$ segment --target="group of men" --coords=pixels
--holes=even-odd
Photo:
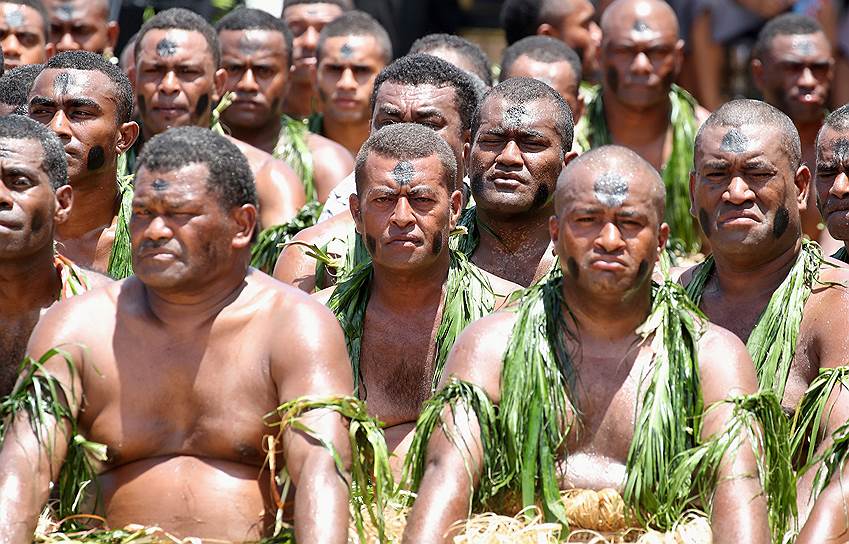
[[[795,14],[778,17],[763,29],[751,64],[766,101],[735,99],[709,114],[675,83],[684,56],[675,13],[663,0],[615,0],[596,21],[589,0],[505,1],[504,18],[507,41],[497,85],[482,50],[459,36],[427,35],[397,60],[385,29],[346,0],[293,0],[279,16],[240,7],[213,26],[189,10],[169,9],[147,20],[115,63],[117,31],[104,0],[0,0],[0,39],[7,71],[0,79],[0,531],[0,542],[29,543],[46,504],[54,517],[95,514],[113,528],[140,523],[182,537],[244,542],[276,536],[285,520],[299,543],[347,542],[350,495],[370,483],[350,480],[363,457],[351,435],[357,406],[379,422],[394,477],[415,494],[401,541],[411,543],[450,542],[468,516],[510,490],[567,528],[560,489],[613,489],[623,495],[630,520],[668,530],[686,510],[700,509],[709,517],[714,542],[839,542],[848,539],[847,501],[849,397],[842,395],[849,347],[849,105],[825,114],[834,61],[817,23]],[[250,265],[263,230],[302,228],[266,265],[273,278]],[[323,399],[274,439],[275,414],[303,399]],[[700,252],[709,255],[693,267],[671,268],[670,262]]]

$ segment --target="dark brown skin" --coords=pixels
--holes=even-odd
[[[800,212],[806,205],[811,174],[804,164],[795,169],[781,146],[780,136],[774,128],[753,124],[736,129],[725,127],[706,128],[695,156],[696,170],[690,181],[693,208],[711,245],[716,264],[715,273],[706,285],[700,307],[713,322],[732,331],[745,342],[776,288],[783,282],[799,255],[801,231]],[[849,279],[849,271],[841,264],[831,260],[822,267],[819,282],[839,282],[815,287],[806,304],[782,404],[787,413],[793,411],[820,369],[845,365],[849,357],[849,324],[839,318],[849,302],[849,293],[844,286]],[[837,399],[830,417],[823,423],[827,437],[849,418],[849,400],[843,396]],[[816,471],[814,466],[798,483],[800,525],[805,524],[812,480]],[[747,145],[739,152],[721,149],[721,142],[728,130],[740,130]],[[837,514],[826,523],[825,507],[818,501],[811,516],[813,526],[824,527],[837,521]],[[784,214],[786,209],[786,228],[776,237],[776,217]],[[809,532],[799,542],[822,542],[825,534],[817,532],[808,540]],[[686,285],[692,277],[692,269],[681,275],[681,282]],[[828,437],[817,447],[820,452],[832,442]],[[834,489],[829,492],[825,501],[833,501]],[[831,485],[840,486],[835,477]]]
[[[154,29],[144,35],[136,62],[136,97],[145,140],[172,127],[181,126],[209,126],[212,109],[223,94],[227,72],[214,66],[214,58],[202,34],[198,32],[175,29]],[[303,187],[296,175],[284,162],[273,158],[266,152],[233,138],[229,138],[247,157],[254,175],[259,198],[260,212],[259,222],[262,228],[284,223],[295,216],[305,202]],[[163,57],[156,46],[164,39],[170,40],[173,50]]]
[[[580,383],[573,401],[582,407],[581,424],[572,427],[566,442],[566,464],[561,473],[561,487],[599,489],[611,487],[623,490],[627,454],[633,437],[635,405],[640,379],[653,359],[649,342],[642,342],[634,331],[647,317],[650,306],[650,272],[639,263],[655,262],[668,237],[668,226],[660,223],[661,182],[647,164],[621,153],[602,167],[575,166],[558,190],[558,215],[551,218],[550,232],[564,270],[563,296],[575,318],[567,318],[581,340],[570,347],[581,354],[573,363]],[[471,447],[462,453],[441,430],[436,431],[429,444],[426,470],[404,534],[404,543],[451,543],[450,524],[467,516],[471,488],[464,459],[472,467],[480,467],[482,453],[476,417],[471,411],[454,418],[446,412],[442,420]],[[731,452],[722,466],[711,518],[714,542],[770,542],[766,505],[758,479],[748,476],[756,472],[756,461],[747,443]],[[445,371],[446,378],[453,375],[481,386],[495,403],[499,402],[502,359],[516,319],[515,313],[501,312],[477,321],[465,331],[455,345]],[[699,341],[699,367],[705,407],[735,394],[755,392],[757,384],[750,358],[741,342],[725,330],[711,325]],[[592,188],[597,176],[605,170],[616,170],[616,176],[629,182],[627,196],[620,206],[611,207],[597,199]],[[723,406],[704,418],[703,438],[723,430],[730,412]],[[623,162],[638,167],[629,175],[617,170]],[[473,469],[475,486],[481,474]]]
[[[400,161],[371,153],[365,171],[367,182],[360,197],[351,195],[351,209],[356,221],[356,228],[364,237],[375,241],[374,250],[369,249],[374,265],[370,296],[363,327],[360,361],[364,387],[370,414],[385,423],[384,431],[388,447],[396,452],[396,460],[403,460],[422,404],[430,397],[436,353],[436,335],[442,316],[445,283],[449,267],[448,236],[459,218],[462,205],[462,193],[453,189],[454,179],[446,179],[438,156],[410,160],[416,173],[408,184],[400,185],[392,178],[392,170]],[[501,301],[520,287],[502,280],[491,282]],[[314,295],[322,300],[328,299],[333,289],[328,289]]]
[[[432,128],[449,144],[458,162],[458,183],[462,181],[465,145],[469,140],[469,131],[463,129],[461,116],[457,108],[456,93],[453,87],[437,87],[433,85],[408,85],[385,81],[378,90],[371,122],[373,132],[391,123],[418,123]],[[312,292],[316,285],[315,260],[306,254],[307,250],[304,246],[291,245],[282,252],[275,267],[274,277],[284,282],[292,284],[307,292]],[[320,246],[330,243],[330,253],[344,250],[344,245],[331,241],[335,238],[343,242],[353,228],[354,222],[350,213],[342,213],[296,234],[295,240]]]
[[[516,59],[502,75],[502,81],[514,77],[524,77],[536,79],[545,83],[557,91],[569,106],[573,116],[573,120],[576,125],[583,114],[584,106],[583,98],[579,94],[580,81],[568,61],[546,62],[535,60],[526,55],[522,55]]]
[[[44,22],[39,12],[32,7],[23,5],[0,2],[0,46],[3,50],[5,71],[22,65],[42,63],[55,52],[53,45],[47,42],[47,37],[44,32]]]
[[[328,37],[323,45],[316,74],[316,86],[318,93],[320,108],[323,113],[323,135],[343,146],[355,156],[371,132],[371,107],[370,102],[375,79],[379,73],[386,65],[386,53],[376,38],[368,35]]]
[[[600,61],[604,76],[602,84],[606,123],[613,143],[633,149],[660,171],[666,163],[672,151],[672,132],[670,122],[671,105],[668,96],[671,86],[681,69],[684,42],[678,38],[678,24],[674,13],[667,3],[657,0],[618,0],[607,9],[602,20],[603,39],[600,51]],[[707,117],[707,113],[699,107],[696,114],[700,124]]]
[[[48,40],[55,48],[57,52],[81,50],[102,54],[112,55],[117,42],[120,29],[116,21],[110,21],[110,5],[108,0],[89,1],[85,0],[45,0],[44,4],[50,15],[50,33]]]
[[[814,178],[815,184],[811,191],[816,193],[820,213],[831,237],[843,243],[844,247],[849,239],[849,217],[846,212],[849,208],[849,180],[847,176],[849,171],[849,131],[837,130],[831,127],[825,127],[822,132],[816,150],[816,169]]]
[[[470,258],[473,263],[492,274],[526,287],[543,277],[551,270],[555,259],[547,229],[548,219],[554,210],[553,194],[560,171],[576,154],[572,152],[564,153],[551,111],[555,105],[552,99],[544,98],[521,105],[527,114],[518,122],[512,122],[506,110],[518,106],[497,95],[493,95],[480,106],[480,126],[471,144],[468,169],[479,222],[480,244]]]
[[[829,41],[823,32],[813,34],[791,35],[778,35],[770,41],[762,59],[752,59],[751,68],[754,81],[765,100],[785,113],[793,120],[801,138],[803,162],[808,165],[814,165],[816,160],[816,137],[827,112],[827,103],[832,82],[834,78],[834,59]],[[819,242],[827,253],[833,253],[840,245],[829,234],[827,230],[817,228],[822,219],[816,207],[816,191],[810,191],[806,209],[802,213],[802,228],[805,235]]]
[[[120,199],[116,182],[117,158],[131,147],[140,133],[136,122],[121,123],[118,118],[116,90],[106,74],[96,71],[50,69],[42,72],[34,83],[30,93],[29,116],[46,125],[59,137],[64,146],[68,162],[68,173],[70,184],[74,191],[75,205],[66,221],[57,226],[56,239],[62,254],[81,266],[106,273],[114,239]],[[55,84],[60,73],[67,79],[67,85]]]
[[[588,0],[571,0],[569,6],[565,6],[560,15],[554,20],[540,24],[536,31],[536,35],[545,35],[562,41],[578,52],[582,62],[582,70],[587,81],[597,81],[599,72],[598,51],[603,33],[596,22],[594,4]]]
[[[226,70],[227,76],[225,91],[235,92],[234,103],[223,112],[222,117],[233,137],[268,153],[273,153],[280,133],[283,104],[289,80],[289,66],[285,41],[281,33],[269,30],[254,29],[250,30],[223,30],[219,32],[222,55],[221,67]],[[329,139],[315,134],[308,134],[307,144],[312,155],[315,182],[319,199],[322,203],[338,183],[353,170],[353,157],[345,148]]]
[[[242,541],[267,535],[273,512],[266,473],[259,472],[265,459],[263,435],[274,432],[263,424],[262,416],[284,402],[303,395],[347,395],[353,386],[342,333],[331,313],[307,297],[248,267],[250,241],[256,222],[256,208],[249,203],[225,211],[217,194],[208,191],[206,165],[192,164],[171,172],[138,171],[131,226],[136,276],[61,304],[47,314],[34,334],[27,351],[37,357],[52,346],[66,343],[78,372],[71,374],[62,360],[50,359],[46,368],[61,382],[70,407],[86,438],[105,444],[110,458],[97,469],[105,501],[102,513],[113,528],[132,523],[155,525],[176,535]],[[298,542],[347,542],[348,491],[330,456],[318,443],[290,430],[284,437],[277,466],[285,466],[298,489],[294,500],[295,531]],[[58,440],[50,453],[40,445],[25,418],[14,421],[0,456],[5,471],[0,476],[0,532],[8,542],[29,542],[39,513],[48,495],[48,481],[56,476],[66,453],[65,440]],[[349,457],[346,426],[336,414],[311,412],[305,423],[333,443],[346,463]],[[51,434],[68,435],[67,423],[49,424]]]
[[[308,4],[301,4],[285,7],[282,17],[294,35],[293,46],[293,63],[291,67],[291,86],[284,104],[284,112],[295,118],[306,118],[316,110],[318,96],[315,80],[317,62],[316,51],[320,32],[328,23],[340,16],[343,12],[341,8],[334,4],[316,2]]]

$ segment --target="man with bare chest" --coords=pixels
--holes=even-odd
[[[815,184],[812,188],[817,194],[816,202],[824,222],[831,236],[843,244],[832,257],[849,265],[849,212],[849,159],[849,105],[844,105],[828,115],[825,119],[816,139],[816,166],[814,178]]]
[[[686,324],[693,313],[680,288],[670,280],[652,290],[651,272],[667,241],[669,228],[662,220],[665,186],[656,171],[633,151],[617,146],[605,146],[581,156],[565,167],[557,183],[554,214],[548,226],[563,271],[528,290],[515,308],[478,320],[460,336],[446,366],[442,383],[450,409],[446,406],[428,445],[423,475],[403,539],[416,544],[450,542],[449,526],[467,515],[472,490],[486,490],[494,480],[510,489],[521,487],[525,506],[539,497],[544,508],[566,524],[557,488],[616,489],[639,515],[651,518],[658,504],[641,498],[663,489],[664,479],[675,470],[675,454],[685,452],[688,444],[708,444],[737,417],[726,403],[705,414],[701,411],[734,395],[754,393],[758,382],[743,344],[727,331],[699,320]],[[756,460],[749,445],[727,449],[715,485],[708,485],[713,542],[770,542],[766,505],[757,475]],[[471,387],[499,406],[495,426],[462,395],[455,405],[446,394]],[[663,426],[682,432],[681,420],[648,425],[646,415],[659,409],[695,423],[696,433],[679,443]],[[638,460],[646,454],[659,465],[656,476]],[[685,409],[679,394],[695,395],[702,401]],[[689,348],[668,340],[676,328],[689,343]],[[503,451],[505,470],[488,461]],[[664,325],[649,315],[665,314]],[[492,442],[493,430],[504,439]]]
[[[358,231],[365,241],[371,264],[354,272],[331,289],[319,292],[316,296],[327,302],[341,322],[346,335],[360,396],[366,399],[369,412],[386,424],[385,433],[389,450],[396,449],[413,427],[423,402],[429,398],[456,337],[465,325],[489,313],[508,295],[520,287],[485,273],[449,248],[448,239],[458,220],[462,204],[462,195],[455,185],[457,163],[451,148],[436,132],[417,123],[392,124],[376,132],[366,142],[357,159],[357,192],[351,196],[351,208]]]
[[[799,136],[791,120],[779,110],[761,101],[737,100],[725,104],[710,116],[697,135],[695,149],[695,171],[691,176],[692,208],[714,253],[703,263],[680,276],[690,295],[712,322],[729,329],[746,343],[758,373],[760,388],[774,391],[788,414],[794,411],[819,373],[846,364],[849,359],[849,322],[844,317],[849,298],[849,272],[835,261],[825,261],[817,244],[802,240],[800,212],[806,205],[812,175],[802,162]],[[849,396],[838,396],[822,422],[826,438],[810,437],[819,450],[829,445],[831,435],[849,417]],[[800,527],[805,523],[814,470],[810,470],[800,480],[798,488]]]
[[[118,68],[97,54],[83,51],[71,51],[58,54],[50,59],[32,87],[28,104],[29,115],[55,132],[62,142],[67,156],[69,181],[74,191],[74,206],[68,219],[57,228],[58,252],[79,264],[120,280],[132,273],[128,226],[132,187],[127,180],[118,179],[118,163],[121,155],[131,148],[139,134],[139,125],[132,120],[132,88],[128,79]]]
[[[256,223],[256,195],[248,162],[233,144],[206,129],[187,127],[170,130],[150,140],[138,161],[131,223],[135,276],[54,307],[39,324],[27,348],[31,357],[39,357],[52,347],[63,346],[71,362],[55,356],[46,361],[39,379],[56,385],[61,393],[48,401],[66,406],[64,417],[39,404],[40,414],[18,412],[8,427],[0,455],[0,530],[5,542],[30,543],[39,513],[65,460],[77,443],[67,444],[72,432],[106,446],[105,460],[94,468],[99,499],[95,513],[104,517],[112,528],[132,523],[154,525],[177,536],[242,542],[270,536],[275,510],[264,468],[267,427],[262,418],[282,403],[304,395],[333,396],[349,394],[353,386],[342,334],[331,313],[307,296],[247,267]],[[331,456],[315,441],[289,429],[283,437],[277,467],[285,467],[298,488],[293,502],[297,542],[344,543],[347,537],[348,489]],[[315,410],[304,421],[347,460],[349,453],[345,426],[337,415]],[[33,417],[44,416],[42,434],[33,432]]]
[[[70,261],[55,254],[53,246],[55,226],[66,221],[71,210],[72,190],[67,184],[66,161],[60,142],[48,129],[24,117],[14,115],[0,118],[0,279],[0,396],[4,397],[11,392],[31,332],[44,310],[56,301],[89,290],[97,274],[82,271]]]
[[[159,13],[145,23],[139,31],[135,48],[136,70],[136,102],[143,135],[134,148],[142,148],[146,140],[172,127],[181,126],[210,127],[215,106],[223,96],[227,77],[226,71],[220,68],[220,47],[216,31],[199,15],[181,8],[174,8]],[[247,157],[254,175],[260,206],[259,224],[263,228],[287,222],[305,203],[304,191],[299,179],[284,162],[257,148],[227,136]]]
[[[557,92],[541,81],[520,77],[505,80],[488,92],[481,102],[472,120],[468,170],[475,208],[463,216],[463,223],[470,232],[460,243],[460,248],[474,264],[492,274],[526,287],[548,274],[555,262],[547,226],[554,209],[553,195],[557,179],[562,168],[577,155],[572,151],[573,125],[570,108]]]

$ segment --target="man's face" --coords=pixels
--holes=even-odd
[[[360,196],[351,195],[351,204],[358,231],[365,239],[368,250],[376,265],[399,271],[422,270],[433,264],[448,252],[448,237],[455,225],[460,212],[462,197],[459,191],[449,191],[443,178],[443,170],[440,160],[436,155],[410,161],[401,161],[371,153],[365,167],[365,181]]]
[[[229,126],[246,128],[263,126],[280,117],[287,86],[288,70],[285,39],[280,33],[267,30],[253,29],[251,30],[222,30],[219,35],[222,53],[222,67],[227,73],[226,91],[235,92],[234,102],[223,112],[223,121]]]
[[[47,0],[45,4],[50,14],[50,32],[49,41],[53,44],[58,52],[80,50],[103,54],[104,50],[114,47],[117,36],[117,25],[109,21],[108,3],[102,1],[96,2],[85,0]]]
[[[173,29],[156,29],[148,32],[143,36],[137,60],[136,90],[138,111],[147,137],[161,133],[169,128],[181,126],[209,126],[212,105],[219,97],[216,82],[216,71],[212,54],[202,34],[198,32]]]
[[[550,112],[553,105],[551,100],[541,99],[523,104],[512,103],[496,95],[489,98],[482,106],[480,127],[472,142],[469,164],[469,173],[473,196],[478,206],[495,214],[507,216],[530,213],[541,210],[549,203],[564,162],[560,136],[556,131],[553,117]]]
[[[849,131],[837,131],[830,127],[826,127],[820,136],[817,148],[817,158],[815,179],[818,205],[824,221],[832,237],[841,240],[849,240]]]
[[[783,111],[795,122],[818,122],[823,118],[830,88],[834,73],[834,62],[829,42],[822,32],[813,34],[793,35],[780,35],[773,38],[762,61],[762,69],[755,71],[756,75],[755,79],[762,91],[766,100]]]
[[[210,191],[208,185],[208,167],[203,164],[191,164],[170,172],[154,172],[142,167],[135,176],[135,187],[130,224],[133,252],[133,266],[135,273],[145,285],[164,290],[194,288],[209,282],[209,277],[224,267],[228,267],[232,256],[231,244],[232,236],[228,214],[221,206],[218,196]]]
[[[6,70],[22,65],[43,63],[46,59],[46,37],[44,33],[44,22],[39,12],[28,6],[0,2],[0,45],[3,51]]]
[[[680,69],[684,43],[678,39],[674,27],[664,23],[662,18],[650,13],[644,16],[633,14],[613,20],[603,38],[600,56],[604,87],[622,104],[633,109],[649,109],[665,103],[672,84]]]
[[[597,296],[621,299],[622,295],[645,286],[650,280],[654,265],[668,238],[668,226],[661,224],[661,218],[655,202],[657,188],[654,181],[646,177],[647,173],[639,170],[633,171],[610,162],[592,167],[580,166],[571,171],[570,187],[566,201],[558,204],[558,214],[550,219],[549,226],[553,242],[564,273],[570,283],[582,291]]]
[[[377,40],[370,36],[344,36],[328,38],[324,43],[317,73],[317,86],[324,116],[337,122],[353,124],[363,122],[370,117],[370,100],[376,76],[385,66],[383,52]]]
[[[47,174],[43,168],[43,150],[40,143],[33,139],[5,139],[0,139],[0,259],[5,260],[18,259],[30,256],[46,246],[53,243],[54,214],[59,206],[56,195],[52,189]]]
[[[598,62],[597,53],[601,40],[601,31],[594,19],[595,10],[590,0],[580,0],[574,3],[574,8],[570,11],[554,26],[556,35],[554,37],[561,40],[577,52],[582,59],[583,71],[588,77],[598,72]]]
[[[432,85],[413,86],[385,81],[380,87],[376,97],[372,121],[372,133],[387,125],[397,123],[417,123],[433,129],[449,144],[459,164],[463,163],[463,148],[466,140],[456,98],[456,92],[453,86],[439,87]],[[458,179],[462,181],[462,172],[458,172]]]
[[[340,7],[334,4],[315,3],[311,4],[300,4],[284,8],[283,19],[294,35],[293,46],[293,62],[291,70],[292,80],[300,84],[312,84],[314,81],[317,63],[316,52],[320,32],[325,26],[343,13]]]
[[[574,121],[576,124],[583,110],[583,103],[579,95],[579,87],[580,83],[570,64],[566,61],[554,62],[543,62],[532,59],[526,55],[522,55],[511,64],[508,72],[504,74],[503,79],[518,77],[525,77],[534,79],[544,82],[558,92],[567,103],[572,111]]]
[[[80,179],[91,173],[114,170],[118,152],[119,126],[114,85],[106,75],[98,71],[88,70],[50,69],[43,71],[36,80],[30,93],[29,116],[50,128],[62,141],[68,162],[68,173],[72,186]]]
[[[752,124],[741,127],[711,127],[705,129],[695,153],[695,171],[691,181],[692,210],[712,248],[716,253],[749,254],[754,249],[782,248],[796,241],[800,235],[800,211],[804,209],[809,177],[806,166],[794,169],[787,154],[782,149],[780,134],[761,125]]]

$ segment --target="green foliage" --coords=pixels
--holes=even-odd
[[[121,154],[118,158],[117,180],[119,199],[120,199],[116,222],[116,226],[113,244],[110,254],[107,269],[108,275],[115,279],[123,279],[133,274],[132,261],[132,250],[129,223],[132,212],[132,203],[134,190],[133,183],[134,175],[127,172],[127,154]]]
[[[323,206],[318,202],[310,202],[300,209],[297,215],[287,223],[270,227],[260,232],[256,241],[251,249],[251,266],[256,268],[268,274],[272,274],[277,260],[285,245],[299,232],[314,225],[317,221]]]
[[[309,132],[305,124],[284,114],[281,118],[281,128],[277,142],[271,155],[287,163],[300,179],[304,187],[308,207],[319,200],[314,178],[314,165],[312,153],[307,142]]]

